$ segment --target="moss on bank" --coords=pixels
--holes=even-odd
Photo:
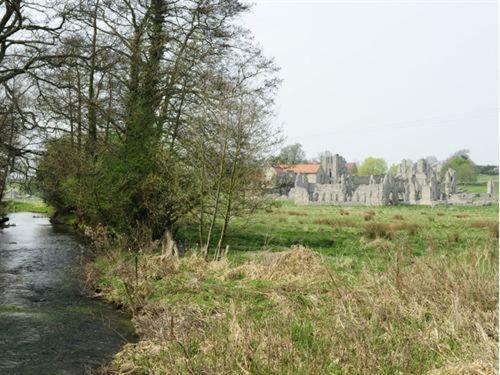
[[[238,219],[229,240],[233,250],[228,259],[207,263],[194,253],[180,259],[163,256],[152,249],[144,249],[136,253],[107,247],[88,269],[88,284],[102,297],[134,313],[134,323],[140,336],[138,343],[128,345],[103,372],[148,374],[187,373],[227,374],[240,373],[264,374],[363,373],[493,373],[495,369],[498,337],[498,232],[497,209],[493,207],[442,207],[433,209],[428,207],[376,208],[298,207],[287,205],[255,216],[248,220]],[[310,250],[302,246],[286,248],[289,243],[322,244],[329,235],[334,241]],[[260,240],[268,238],[262,247]]]

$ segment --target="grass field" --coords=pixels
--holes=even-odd
[[[496,191],[498,192],[499,184],[499,176],[479,175],[478,176],[476,183],[460,184],[456,187],[458,191],[462,191],[468,193],[486,193],[487,183],[492,177],[496,187]]]
[[[41,213],[50,215],[53,213],[53,209],[42,201],[40,200],[33,200],[31,201],[7,201],[5,211],[8,212],[26,212]]]
[[[196,253],[180,259],[162,256],[153,250],[143,249],[137,256],[112,249],[106,241],[101,242],[101,254],[88,270],[89,287],[98,291],[99,295],[131,311],[140,339],[138,343],[128,344],[104,372],[150,374],[185,373],[222,374],[397,374],[437,374],[496,373],[498,331],[498,207],[359,207],[297,206],[285,203],[247,218],[235,220],[228,237],[229,256],[221,261],[205,263]],[[193,241],[190,230],[184,230],[185,242]]]

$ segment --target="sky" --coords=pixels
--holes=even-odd
[[[392,164],[406,157],[413,160],[432,155],[441,160],[460,149],[469,149],[471,158],[478,164],[498,164],[498,5],[496,1],[472,1],[408,0],[392,1],[360,0],[340,1],[256,0],[252,10],[241,20],[252,32],[266,55],[272,57],[281,69],[280,76],[283,82],[276,98],[277,122],[286,137],[285,144],[301,143],[309,158],[316,157],[321,151],[328,150],[342,155],[349,161],[361,161],[368,156],[380,156]]]

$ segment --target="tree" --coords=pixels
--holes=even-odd
[[[367,157],[361,164],[358,171],[358,175],[360,176],[379,175],[384,173],[387,169],[387,163],[383,158]]]
[[[300,143],[296,143],[294,144],[285,146],[281,150],[279,154],[275,159],[275,163],[282,164],[291,165],[305,162],[306,155]]]
[[[475,166],[476,170],[476,173],[479,174],[485,175],[496,176],[499,174],[499,169],[498,165],[477,165]]]
[[[388,172],[389,174],[394,175],[397,173],[398,168],[398,164],[392,164],[389,169]]]
[[[477,175],[475,165],[470,158],[468,150],[461,150],[455,153],[449,158],[445,162],[441,169],[441,175],[443,176],[450,168],[456,170],[456,182],[461,183],[475,182],[477,179]]]
[[[199,223],[199,245],[207,249],[215,247],[219,258],[231,217],[252,210],[260,204],[261,170],[277,140],[270,121],[274,92],[278,83],[275,64],[254,45],[250,34],[233,21],[248,7],[238,0],[187,0],[183,1],[151,0],[144,1],[72,0],[74,5],[68,13],[68,28],[55,49],[62,58],[53,60],[37,72],[40,109],[38,115],[47,130],[53,130],[45,144],[46,152],[40,163],[38,179],[44,195],[58,210],[75,212],[81,222],[92,226],[102,222],[120,234],[146,232],[154,239],[173,239],[180,223]],[[222,222],[222,231],[212,230]]]
[[[357,175],[358,173],[358,167],[356,163],[354,162],[351,163],[351,162],[346,164],[346,167],[348,174],[353,175]]]
[[[6,182],[9,174],[16,172],[26,173],[25,167],[30,167],[30,157],[33,153],[31,140],[35,137],[35,124],[32,110],[26,101],[32,86],[26,76],[35,75],[36,70],[45,65],[52,59],[56,57],[51,52],[51,48],[56,42],[64,22],[64,17],[59,17],[56,9],[42,2],[25,0],[0,0],[0,150],[0,203],[1,205]]]

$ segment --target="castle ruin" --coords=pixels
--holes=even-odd
[[[478,204],[465,194],[457,194],[455,171],[450,168],[442,177],[436,165],[432,166],[423,158],[414,163],[405,159],[400,163],[395,174],[386,174],[373,176],[353,176],[348,174],[346,168],[346,160],[338,154],[324,153],[321,158],[318,170],[314,179],[304,173],[297,173],[294,186],[287,196],[298,204],[371,205],[385,205],[406,204],[433,205],[441,203],[464,204]],[[490,202],[493,198],[494,186],[489,186],[489,193]],[[488,203],[482,200],[482,204]]]

